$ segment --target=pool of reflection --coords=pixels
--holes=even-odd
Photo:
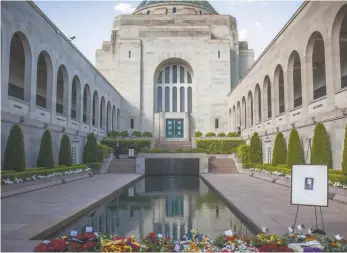
[[[217,194],[211,189],[197,176],[180,176],[170,177],[167,176],[163,177],[146,177],[138,181],[126,189],[120,194],[114,197],[111,201],[104,203],[84,216],[79,218],[48,238],[49,239],[64,235],[69,235],[71,230],[76,230],[81,233],[87,226],[92,226],[94,231],[104,233],[116,234],[120,236],[128,236],[135,235],[135,238],[141,239],[150,232],[161,233],[166,236],[171,236],[172,239],[176,240],[192,229],[196,229],[212,238],[226,230],[231,229],[237,233],[243,235],[253,235],[254,233],[234,214]]]

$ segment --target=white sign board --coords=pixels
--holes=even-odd
[[[291,205],[300,205],[321,206],[328,207],[328,169],[326,165],[293,165],[292,170],[291,201]]]

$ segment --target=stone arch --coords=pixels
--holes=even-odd
[[[275,69],[274,78],[274,87],[275,95],[272,99],[274,100],[275,104],[275,116],[279,115],[285,112],[285,95],[284,90],[285,92],[284,85],[284,75],[282,66],[279,64],[278,64]]]
[[[289,58],[288,67],[288,79],[287,77],[288,83],[288,90],[287,88],[289,100],[288,101],[288,108],[296,108],[302,106],[302,82],[301,67],[301,63],[299,54],[295,49],[291,54]]]
[[[335,74],[333,75],[334,79],[335,87],[335,91],[339,91],[339,90],[347,87],[347,3],[340,8],[337,14],[333,23],[332,32],[331,39],[332,37],[333,65],[333,70]]]
[[[99,117],[99,101],[98,92],[96,91],[94,91],[93,96],[92,113],[92,126],[97,127],[98,127],[98,124],[96,124],[100,121],[98,121]]]
[[[307,80],[309,100],[314,100],[326,96],[326,81],[325,58],[325,54],[324,41],[322,36],[320,32],[316,31],[310,37],[308,42],[306,51],[307,71]]]
[[[248,127],[247,124],[247,106],[245,96],[243,96],[242,99],[242,105],[241,103],[242,108],[240,109],[242,109],[242,113],[241,117],[242,121],[242,129],[246,129]]]
[[[100,129],[104,130],[105,132],[106,128],[105,130],[106,116],[106,105],[104,96],[101,97],[100,110]]]
[[[52,105],[52,98],[53,76],[53,72],[52,63],[51,59],[49,55],[46,51],[42,51],[39,55],[37,62],[37,73],[36,96],[36,105],[45,108],[51,109]]]
[[[263,98],[264,115],[264,119],[268,119],[272,118],[272,99],[271,82],[269,76],[267,76],[269,75],[265,76],[263,86],[263,94],[264,100]]]
[[[252,93],[253,92],[249,91],[247,97],[247,126],[249,127],[253,126],[254,122],[254,118],[253,115],[254,117],[253,108],[253,98]]]
[[[82,117],[83,123],[90,124],[91,112],[90,107],[91,109],[91,93],[90,88],[88,84],[85,84],[83,92],[83,110]]]
[[[115,131],[116,130],[117,120],[116,112],[116,108],[113,104],[112,113],[112,131]]]
[[[107,104],[106,121],[106,132],[107,132],[111,131],[112,127],[112,117],[111,104],[109,100]]]
[[[81,120],[81,102],[80,104],[81,98],[81,85],[79,77],[76,75],[75,75],[72,82],[71,91],[71,118],[77,120],[79,123]]]
[[[63,115],[67,117],[68,115],[68,105],[69,99],[68,101],[69,91],[69,86],[68,73],[66,68],[63,64],[59,66],[57,73],[57,77],[56,98],[56,113]]]
[[[261,92],[259,84],[257,83],[255,88],[254,97],[254,101],[255,119],[255,123],[257,124],[261,122],[262,114],[261,97]]]
[[[31,86],[32,64],[32,53],[30,45],[28,40],[26,36],[21,32],[19,31],[14,33],[11,39],[10,46],[9,78],[8,95],[15,98],[25,101],[29,103],[31,98]]]

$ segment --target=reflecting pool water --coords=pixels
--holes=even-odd
[[[139,180],[110,201],[101,205],[84,216],[79,218],[55,234],[50,236],[48,239],[64,235],[69,235],[71,230],[84,231],[86,226],[91,226],[95,232],[115,234],[122,236],[128,236],[135,235],[136,238],[141,239],[150,232],[161,233],[175,240],[182,236],[192,229],[196,229],[212,238],[226,230],[231,229],[237,233],[243,235],[253,235],[254,233],[243,224],[216,193],[211,189],[197,176],[186,176],[182,177],[147,177]]]

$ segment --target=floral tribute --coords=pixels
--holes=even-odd
[[[128,237],[120,237],[116,235],[112,235],[93,233],[82,233],[75,236],[68,237],[64,236],[53,240],[46,240],[42,242],[35,247],[34,252],[61,252],[65,251],[74,252],[162,252],[347,252],[347,241],[340,236],[330,237],[316,233],[311,234],[297,233],[287,233],[282,236],[276,235],[260,234],[250,237],[244,237],[235,235],[229,230],[224,233],[219,235],[213,240],[195,230],[191,230],[179,240],[174,241],[169,237],[165,237],[161,234],[150,233],[141,241],[136,241],[134,236]]]

